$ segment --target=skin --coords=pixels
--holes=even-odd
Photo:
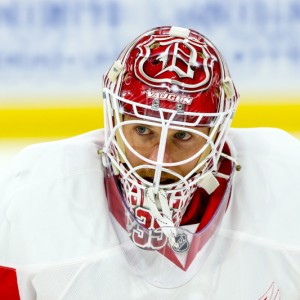
[[[164,162],[169,163],[181,161],[190,157],[205,145],[206,139],[199,135],[185,131],[184,127],[180,130],[168,129],[167,139],[164,157]],[[161,128],[159,127],[136,123],[124,126],[123,128],[123,132],[130,145],[140,154],[145,157],[152,160],[156,160],[157,158],[161,132]],[[168,168],[183,176],[187,175],[196,165],[199,160],[199,156],[187,163]],[[145,162],[139,158],[125,146],[126,155],[130,163],[133,167],[145,164]],[[153,179],[154,171],[150,169],[143,169],[138,171],[139,175],[147,179]],[[174,181],[179,179],[168,173],[162,172],[161,182]],[[193,128],[202,133],[208,134],[208,128]],[[131,120],[138,120],[140,119],[125,115],[124,117],[124,121]]]

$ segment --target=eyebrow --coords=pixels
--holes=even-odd
[[[130,117],[132,116],[127,116],[127,120],[124,119],[124,121],[132,121],[136,121],[137,123],[128,124],[128,125],[137,126],[142,126],[146,127],[150,129],[155,128],[163,128],[160,126],[158,126],[146,124],[139,123],[138,122],[142,120],[140,118]],[[189,132],[188,128],[189,129],[200,129],[202,130],[198,130],[206,135],[209,131],[208,127],[204,126],[197,127],[191,126],[182,126],[182,130],[175,130],[178,132]],[[168,128],[174,130],[176,129]],[[206,130],[208,131],[204,130],[202,129],[208,129]],[[155,122],[153,121],[152,121],[153,123]],[[160,123],[158,122],[157,122],[158,124]]]

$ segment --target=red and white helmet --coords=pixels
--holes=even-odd
[[[228,130],[238,102],[238,95],[222,55],[208,39],[196,31],[178,27],[165,26],[152,29],[141,35],[125,48],[104,78],[103,91],[105,115],[105,128],[106,140],[103,150],[104,165],[111,163],[115,173],[118,177],[127,207],[136,220],[146,228],[151,229],[161,228],[168,239],[169,244],[175,249],[178,245],[176,243],[176,230],[180,225],[183,216],[198,187],[209,179],[213,178],[218,169],[218,165]],[[197,149],[193,149],[192,154],[180,160],[165,161],[166,141],[169,130],[181,130],[184,126],[184,131],[205,138],[206,143]],[[144,157],[124,136],[124,128],[131,124],[158,127],[161,132],[159,144],[155,158]],[[175,172],[176,167],[187,163],[198,158],[198,163],[184,176]],[[128,159],[128,150],[144,163],[134,167]],[[142,169],[152,169],[153,175],[150,179],[139,175]],[[153,244],[143,241],[143,245],[133,239],[140,248],[157,249]],[[166,183],[161,180],[163,174],[168,174],[177,179]],[[208,128],[207,132],[196,130],[199,128]],[[126,115],[132,117],[126,119]]]

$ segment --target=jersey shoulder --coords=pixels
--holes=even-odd
[[[237,156],[243,153],[248,155],[251,154],[254,156],[258,155],[262,155],[270,153],[270,152],[275,155],[281,155],[285,153],[289,155],[293,154],[299,157],[300,155],[300,140],[296,138],[289,133],[283,130],[276,128],[230,128],[228,135],[228,141],[233,147]]]
[[[27,185],[47,178],[63,176],[85,169],[99,167],[99,158],[97,154],[97,150],[103,147],[104,135],[103,130],[96,130],[73,137],[56,141],[53,141],[30,145],[21,150],[6,168],[3,169],[0,176],[0,203],[5,193],[11,193],[21,186]]]
[[[114,236],[109,222],[107,206],[103,180],[103,172],[100,158],[97,150],[102,147],[103,139],[103,131],[100,130],[72,138],[59,141],[32,145],[22,150],[12,163],[0,177],[0,265],[6,262],[26,264],[60,260],[87,254],[92,251],[110,246],[109,240]]]
[[[233,149],[232,154],[241,166],[241,171],[237,172],[234,177],[232,199],[227,213],[224,220],[224,227],[236,231],[245,233],[249,238],[254,240],[258,238],[284,247],[295,247],[300,249],[300,237],[298,233],[298,229],[300,225],[300,221],[298,214],[300,207],[299,194],[300,196],[300,144],[299,140],[282,130],[269,128],[255,128],[253,129],[232,129],[229,133],[228,140]]]

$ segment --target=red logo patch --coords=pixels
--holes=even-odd
[[[282,299],[280,297],[280,291],[276,286],[274,282],[273,282],[266,293],[260,298],[258,299],[261,300],[278,300]]]

